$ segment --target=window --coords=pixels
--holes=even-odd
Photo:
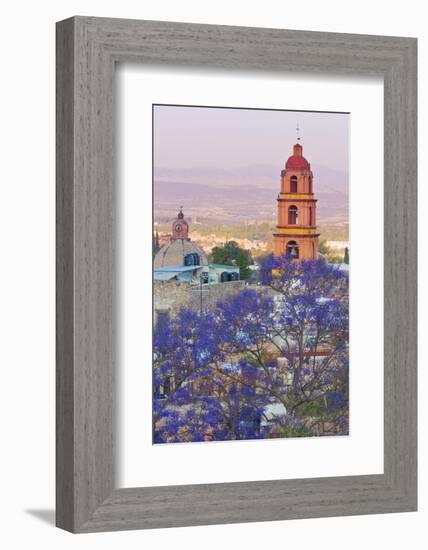
[[[231,273],[225,271],[221,273],[220,280],[222,282],[228,282],[232,280],[231,275]]]
[[[312,193],[312,177],[309,177],[309,193]]]
[[[287,254],[291,255],[294,258],[299,258],[299,247],[297,242],[295,241],[289,241],[287,244]]]
[[[288,212],[288,224],[292,225],[297,224],[298,210],[296,206],[293,205],[289,207]]]
[[[184,258],[184,265],[187,266],[200,265],[200,259],[198,254],[196,253],[188,253],[190,254],[186,254]]]
[[[314,225],[313,212],[313,208],[311,207],[309,207],[309,224],[310,226]]]
[[[292,176],[290,179],[290,192],[293,193],[297,193],[297,185],[298,179],[297,181],[297,176]]]

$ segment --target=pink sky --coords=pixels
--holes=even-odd
[[[348,174],[348,164],[349,114],[332,113],[236,109],[171,106],[154,106],[154,167],[159,168],[182,168],[212,167],[228,169],[257,164],[277,166],[279,171],[292,151],[292,146],[297,140],[296,126],[300,126],[300,134],[303,153],[314,169],[319,165]]]

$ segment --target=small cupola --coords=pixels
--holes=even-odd
[[[305,171],[310,170],[310,165],[303,155],[303,148],[300,143],[296,143],[293,147],[293,155],[289,157],[285,165],[285,170],[290,170]]]
[[[171,239],[183,239],[188,240],[189,227],[187,221],[184,219],[183,206],[181,206],[176,218],[172,224],[172,234]]]

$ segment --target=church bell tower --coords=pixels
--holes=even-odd
[[[281,188],[277,199],[278,207],[278,221],[274,236],[274,255],[288,254],[297,259],[316,259],[318,255],[318,235],[316,223],[316,201],[313,191],[313,175],[308,161],[303,156],[303,146],[298,142],[293,148],[293,155],[289,157],[281,174]]]
[[[189,227],[187,222],[184,218],[183,210],[182,212],[183,207],[181,205],[177,218],[173,221],[172,226],[172,234],[171,239],[175,240],[179,239],[186,240],[190,240],[188,236],[189,231]]]

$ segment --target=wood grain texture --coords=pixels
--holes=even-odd
[[[63,26],[57,37],[56,47],[58,66],[56,77],[57,102],[56,125],[56,250],[56,384],[56,497],[57,525],[66,529],[73,529],[73,469],[73,409],[74,396],[73,377],[73,290],[73,265],[74,261],[73,246],[73,160],[74,156],[73,139],[74,128],[72,103],[68,104],[67,98],[71,100],[72,96],[74,72],[73,67],[73,24]]]
[[[258,521],[327,516],[410,511],[416,510],[417,487],[416,410],[416,177],[416,39],[405,38],[95,18],[76,17],[57,24],[57,525],[72,532],[83,532]],[[383,76],[385,93],[385,231],[384,235],[385,263],[385,379],[384,474],[363,476],[166,487],[119,489],[114,488],[115,426],[114,418],[115,318],[115,213],[113,103],[115,62],[130,62],[240,71],[311,72]]]

